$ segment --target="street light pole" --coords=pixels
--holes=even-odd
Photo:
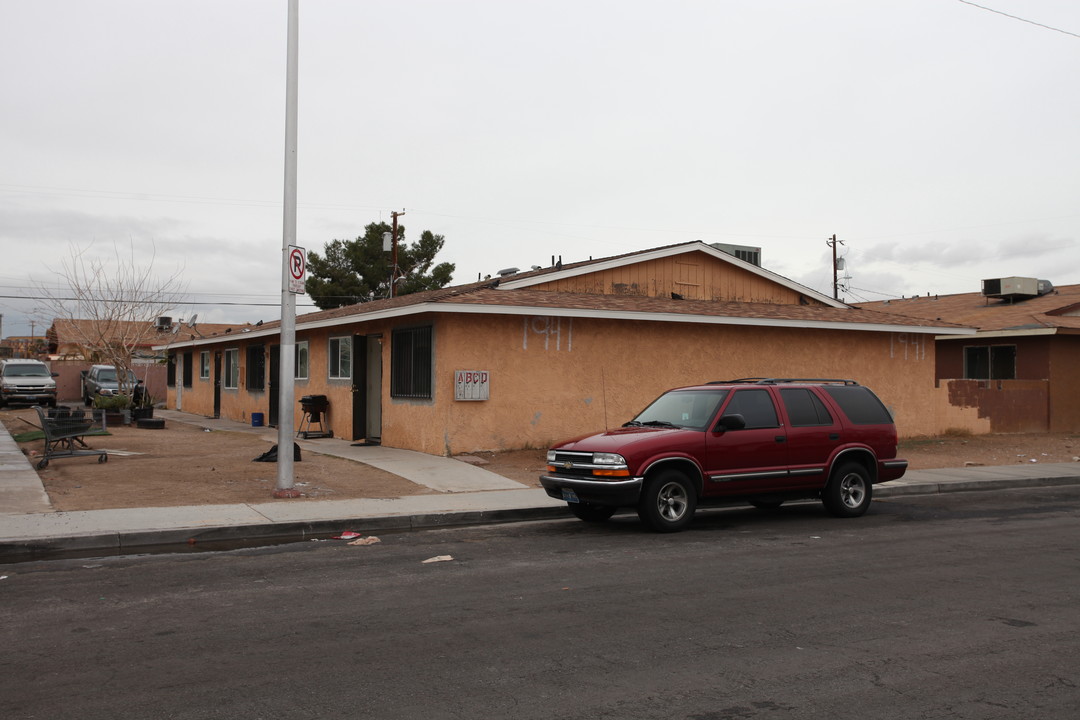
[[[297,163],[298,50],[298,0],[288,0],[285,163],[281,291],[280,363],[279,402],[277,481],[273,498],[296,498],[301,494],[294,486],[293,442],[295,387],[295,296],[290,289],[290,246],[296,245]]]

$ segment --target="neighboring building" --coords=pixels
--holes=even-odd
[[[82,360],[94,363],[108,362],[109,356],[102,348],[109,343],[133,347],[135,358],[154,358],[157,353],[153,348],[169,340],[172,336],[181,337],[212,335],[236,326],[220,324],[187,325],[181,321],[175,323],[169,318],[157,318],[155,323],[114,320],[100,320],[56,318],[46,333],[48,344],[47,352],[52,359],[67,360]]]
[[[140,379],[144,380],[148,391],[153,398],[164,400],[166,392],[166,368],[159,363],[163,357],[153,348],[169,339],[185,337],[199,337],[203,334],[212,335],[235,326],[218,324],[188,326],[184,323],[160,322],[169,318],[160,318],[154,323],[127,321],[104,322],[91,320],[56,318],[41,340],[44,353],[53,371],[59,373],[57,383],[60,401],[77,402],[82,396],[81,373],[94,364],[109,362],[110,355],[104,351],[102,345],[109,342],[132,346],[134,350],[133,368]]]
[[[568,436],[622,424],[668,387],[750,376],[852,378],[874,389],[895,414],[901,432],[910,436],[976,420],[974,412],[941,418],[934,409],[945,406],[934,387],[934,336],[973,331],[945,321],[920,321],[852,307],[705,244],[695,242],[521,273],[509,269],[498,279],[312,313],[296,318],[296,407],[288,409],[299,426],[303,395],[325,395],[329,400],[328,422],[336,437],[440,454],[544,446]],[[189,412],[246,421],[259,412],[273,425],[278,418],[279,323],[161,345],[173,360],[168,406]]]
[[[941,296],[928,296],[861,304],[862,309],[898,314],[917,320],[945,321],[977,327],[978,333],[968,336],[942,335],[937,338],[935,380],[948,391],[949,402],[956,408],[975,408],[990,432],[1080,432],[1080,284],[1054,288],[1049,281],[1014,277],[983,280],[983,292]]]

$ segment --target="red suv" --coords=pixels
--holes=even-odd
[[[896,458],[897,433],[891,415],[872,391],[852,380],[755,378],[718,382],[669,390],[621,428],[565,441],[547,451],[547,473],[539,479],[550,497],[565,500],[573,513],[582,520],[600,522],[610,518],[618,507],[634,507],[642,521],[660,533],[685,529],[699,504],[744,501],[761,508],[777,508],[787,499],[819,497],[828,511],[838,517],[857,517],[866,512],[871,500],[873,484],[901,478],[908,461]]]

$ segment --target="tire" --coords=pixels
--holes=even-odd
[[[49,459],[41,459],[37,464],[37,468],[43,470],[47,468],[49,464]]]
[[[90,407],[92,405],[93,401],[89,396],[84,395],[83,400],[83,402],[86,407]]]
[[[848,518],[861,516],[868,510],[872,497],[872,485],[868,471],[859,463],[848,463],[838,467],[833,473],[822,494],[822,501],[827,511],[835,516]]]
[[[641,521],[657,532],[677,532],[683,530],[692,521],[697,499],[695,490],[689,478],[683,473],[676,470],[664,470],[648,480],[638,505],[637,511]]]
[[[755,499],[748,502],[755,508],[761,510],[775,510],[781,507],[785,500],[761,499]]]
[[[612,517],[617,508],[610,506],[604,506],[578,502],[579,503],[567,503],[570,510],[576,517],[583,521],[593,523],[600,523],[605,522]]]

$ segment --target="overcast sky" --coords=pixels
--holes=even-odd
[[[548,266],[553,255],[570,262],[693,240],[761,246],[764,267],[831,295],[830,235],[844,241],[850,302],[931,293],[978,292],[982,278],[1018,275],[1045,278],[1058,285],[1080,283],[1080,4],[1074,0],[980,0],[989,11],[958,0],[441,0],[300,0],[298,243],[317,252],[330,240],[356,238],[366,225],[403,209],[408,242],[427,229],[447,239],[439,260],[456,263],[455,285],[510,267]],[[4,335],[29,334],[31,316],[43,332],[36,284],[55,284],[61,259],[78,247],[111,256],[118,245],[166,275],[182,270],[189,301],[170,314],[213,323],[278,318],[281,268],[287,2],[283,0],[0,0],[0,304]]]

